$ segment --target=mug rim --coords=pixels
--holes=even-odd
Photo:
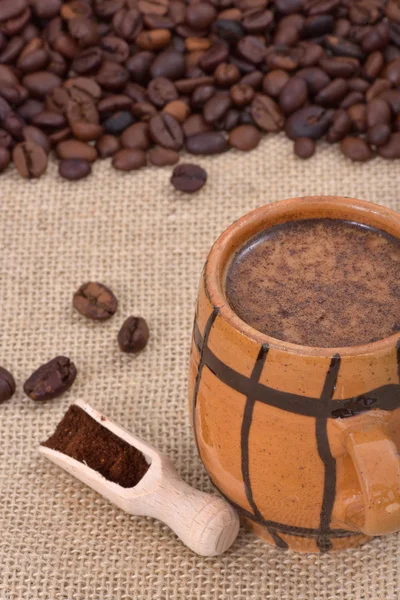
[[[232,223],[216,240],[209,253],[204,270],[205,288],[213,307],[218,307],[220,316],[233,328],[248,338],[260,344],[267,343],[270,347],[291,353],[311,356],[330,357],[338,352],[342,356],[373,354],[386,351],[395,346],[400,337],[400,332],[370,343],[351,346],[331,347],[308,346],[280,340],[259,331],[241,319],[231,307],[224,291],[224,279],[230,260],[238,249],[258,233],[275,224],[310,218],[327,218],[348,220],[378,228],[400,239],[400,213],[375,203],[350,197],[336,196],[303,196],[278,201],[256,208]]]

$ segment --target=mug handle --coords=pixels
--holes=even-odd
[[[388,436],[381,420],[377,419],[377,422],[371,421],[364,422],[361,428],[345,431],[345,444],[352,460],[360,483],[362,494],[362,505],[356,503],[349,506],[346,521],[350,525],[352,525],[368,536],[376,536],[390,533],[400,530],[400,459],[395,443]]]

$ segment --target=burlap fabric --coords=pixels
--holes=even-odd
[[[97,164],[91,177],[75,185],[59,179],[54,164],[40,181],[25,182],[11,170],[0,179],[1,308],[0,317],[0,364],[14,372],[19,388],[14,398],[0,407],[0,600],[196,600],[397,600],[400,596],[399,535],[378,539],[363,548],[334,555],[302,555],[277,551],[243,530],[231,550],[220,557],[203,559],[186,549],[166,527],[149,519],[130,517],[38,455],[37,445],[52,432],[71,402],[82,397],[127,428],[150,441],[171,457],[185,480],[203,490],[212,490],[196,452],[188,421],[186,376],[191,329],[199,274],[211,244],[225,227],[250,209],[278,199],[309,194],[337,194],[369,199],[400,210],[400,173],[398,164],[377,160],[364,165],[353,164],[340,156],[337,148],[322,147],[314,158],[306,162],[292,157],[292,144],[282,137],[268,137],[252,154],[232,153],[215,158],[195,159],[208,170],[209,179],[202,191],[191,197],[175,192],[169,182],[170,168],[126,174],[114,172],[109,164]],[[37,405],[23,395],[22,383],[34,368],[58,354],[66,354],[75,362],[80,373],[72,389],[60,399]],[[120,301],[118,313],[107,323],[91,323],[72,310],[71,293],[88,278],[104,282],[114,290]],[[124,317],[136,313],[148,318],[152,336],[147,350],[135,358],[120,353],[115,338]]]

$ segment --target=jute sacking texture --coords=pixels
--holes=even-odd
[[[211,244],[231,222],[254,207],[279,199],[304,195],[335,194],[369,199],[400,211],[400,171],[397,163],[378,160],[360,166],[341,157],[337,148],[321,147],[314,158],[303,162],[293,156],[291,143],[282,136],[268,136],[252,154],[231,153],[218,157],[199,159],[184,157],[207,168],[209,181],[197,195],[187,197],[173,189],[169,182],[171,168],[149,169],[129,174],[116,173],[108,163],[96,164],[91,178],[74,184],[59,179],[55,164],[50,165],[47,175],[38,181],[26,182],[11,169],[0,180],[1,307],[0,316],[0,364],[14,372],[19,388],[13,399],[0,407],[0,600],[250,600],[397,600],[400,596],[399,535],[378,539],[360,549],[333,555],[302,555],[278,552],[243,530],[231,550],[220,557],[203,559],[186,549],[166,527],[149,519],[130,517],[38,455],[38,443],[48,437],[72,401],[81,397],[170,456],[184,480],[201,489],[211,491],[211,486],[198,457],[188,421],[186,377],[190,339],[199,274]],[[72,389],[60,399],[37,405],[22,394],[22,383],[35,367],[61,353],[74,360],[80,373]],[[112,288],[120,300],[118,313],[106,323],[91,323],[72,310],[71,298],[75,289],[86,280],[99,280]],[[122,321],[131,314],[145,316],[151,329],[151,340],[146,350],[136,357],[121,354],[115,339]]]

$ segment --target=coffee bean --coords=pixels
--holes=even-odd
[[[44,71],[37,71],[37,72],[28,74],[22,78],[23,85],[27,88],[30,93],[39,98],[45,98],[47,94],[57,87],[61,84],[61,79],[56,75],[52,73]]]
[[[292,71],[298,68],[300,62],[300,58],[301,54],[298,50],[288,47],[274,46],[270,46],[267,51],[265,59],[266,66],[270,69],[275,69],[288,71]]]
[[[300,137],[307,137],[316,140],[321,138],[326,132],[333,118],[332,112],[316,105],[309,105],[291,114],[286,122],[285,129],[286,133],[289,138],[294,140]]]
[[[134,119],[130,111],[123,110],[117,112],[113,114],[105,120],[103,124],[104,128],[107,133],[116,135],[120,134],[128,128],[133,122],[134,124]]]
[[[182,100],[177,100],[170,102],[164,106],[162,111],[169,114],[175,118],[179,123],[183,123],[187,118],[190,112],[190,109],[188,104]]]
[[[336,106],[346,96],[348,89],[348,84],[346,80],[341,78],[337,78],[332,81],[317,94],[315,98],[315,102],[323,106]]]
[[[262,135],[259,130],[255,127],[251,125],[240,125],[234,129],[230,132],[229,139],[229,144],[238,150],[245,151],[249,151],[253,149],[258,146],[259,142],[261,141]]]
[[[267,49],[264,43],[254,36],[244,36],[239,42],[237,46],[237,50],[241,58],[253,64],[258,64],[262,62],[267,53]]]
[[[13,396],[15,392],[16,386],[14,378],[10,372],[4,368],[0,366],[0,405],[8,400]]]
[[[6,169],[9,165],[11,158],[11,157],[10,153],[8,149],[2,146],[0,146],[0,173],[6,170]]]
[[[177,99],[178,97],[178,93],[176,88],[174,84],[168,79],[164,77],[159,77],[154,79],[149,83],[148,88],[148,92],[149,98],[152,103],[159,108],[164,107],[167,103]]]
[[[382,93],[381,93],[379,97],[387,102],[389,105],[394,114],[396,115],[400,113],[400,90],[387,90]]]
[[[76,181],[86,177],[90,174],[92,169],[90,161],[80,159],[72,158],[61,160],[59,164],[59,173],[62,178],[72,181]]]
[[[202,31],[200,30],[207,29],[214,21],[217,13],[214,7],[210,4],[203,2],[198,3],[189,5],[187,9],[186,16],[186,20],[188,25],[195,30]]]
[[[360,60],[364,58],[364,53],[361,47],[354,43],[342,38],[336,36],[332,36],[328,35],[324,39],[325,46],[334,54],[341,57],[349,57]]]
[[[87,282],[81,286],[73,296],[73,307],[85,317],[95,320],[105,320],[110,318],[116,312],[118,304],[117,299],[111,290],[103,284],[96,282]]]
[[[313,139],[305,137],[300,137],[295,140],[294,147],[294,152],[299,158],[306,159],[310,158],[315,153],[316,145],[315,141]]]
[[[123,147],[128,149],[147,150],[150,148],[152,142],[148,123],[141,122],[132,125],[124,131],[120,139],[120,141]]]
[[[360,67],[360,63],[358,59],[353,58],[349,57],[327,57],[320,60],[320,65],[327,75],[331,77],[335,77],[346,78],[354,76],[358,71]]]
[[[150,134],[154,142],[166,148],[174,150],[179,150],[183,145],[183,134],[181,126],[175,118],[168,114],[160,114],[151,118],[149,122]]]
[[[32,124],[36,125],[44,130],[49,132],[66,126],[66,121],[63,115],[59,113],[48,110],[43,110],[43,111],[34,116],[31,120]]]
[[[175,51],[164,51],[158,55],[152,63],[150,69],[151,76],[154,78],[159,77],[165,77],[173,81],[180,79],[184,76],[185,68],[185,61],[183,55]]]
[[[139,102],[132,105],[132,112],[135,117],[143,121],[148,121],[157,114],[157,110],[155,106],[148,102]]]
[[[168,0],[138,0],[138,7],[141,13],[161,15],[166,15],[168,8]]]
[[[271,71],[264,76],[262,87],[263,85],[263,91],[268,95],[277,98],[286,84],[289,80],[290,76],[287,72],[282,70],[277,69]]]
[[[204,169],[197,165],[189,163],[185,163],[177,166],[173,171],[171,178],[172,185],[179,191],[187,193],[193,193],[198,191],[203,187],[207,180],[207,174]]]
[[[33,372],[25,382],[23,388],[26,395],[34,401],[44,401],[53,399],[59,396],[65,392],[71,387],[75,380],[77,375],[77,371],[75,365],[69,358],[62,356],[58,356],[40,367]]]
[[[157,146],[150,150],[148,155],[150,163],[153,165],[163,167],[161,166],[173,165],[179,162],[179,153],[173,150],[171,150]]]
[[[88,74],[95,73],[100,66],[103,60],[103,53],[101,49],[97,47],[93,47],[82,51],[77,54],[74,58],[71,65],[75,73],[80,74]]]
[[[43,148],[46,154],[49,154],[50,150],[50,143],[48,138],[42,130],[34,126],[25,126],[22,131],[23,139],[28,142],[34,142]]]
[[[136,43],[138,47],[142,50],[150,51],[159,50],[166,47],[170,43],[171,39],[171,32],[167,29],[154,29],[150,31],[142,31],[136,39]]]
[[[84,142],[77,140],[67,140],[61,142],[57,144],[56,151],[58,157],[62,159],[79,159],[84,160],[90,162],[94,162],[97,157],[97,153],[96,149],[92,146]]]
[[[269,132],[277,132],[281,130],[284,124],[284,117],[282,112],[276,102],[267,96],[261,94],[257,94],[251,104],[251,114],[254,121],[262,130]]]
[[[117,94],[106,97],[99,101],[97,105],[97,109],[101,116],[111,116],[115,113],[121,111],[129,111],[132,104],[132,99],[128,95],[122,94]]]
[[[396,159],[400,158],[400,132],[392,133],[387,143],[382,145],[378,148],[378,153],[382,158],[389,159]]]
[[[195,155],[207,155],[218,154],[224,152],[228,149],[228,145],[226,139],[221,133],[215,132],[205,132],[203,133],[196,134],[187,138],[186,143],[186,149],[191,153]]]
[[[341,150],[345,156],[353,161],[364,162],[372,158],[372,153],[367,143],[363,140],[359,138],[353,137],[348,136],[343,139],[340,144]]]
[[[380,98],[375,98],[368,103],[366,111],[367,123],[369,129],[379,124],[389,124],[391,121],[391,110],[388,103],[384,100]]]
[[[199,66],[206,72],[213,72],[217,68],[219,64],[226,62],[229,54],[228,49],[224,44],[220,43],[215,43],[210,49],[203,54],[199,62]]]
[[[354,91],[356,92],[351,92],[345,96],[345,97],[340,104],[340,108],[347,109],[356,104],[359,104],[364,102],[364,95],[360,92]]]
[[[254,97],[255,93],[254,89],[250,86],[242,83],[240,83],[233,86],[230,90],[230,97],[233,104],[238,107],[241,108],[250,104]]]
[[[155,58],[155,54],[151,52],[142,51],[144,52],[139,52],[127,60],[125,65],[130,73],[132,81],[140,83],[145,83],[148,81],[150,73],[150,68]]]
[[[368,130],[368,143],[371,145],[380,146],[385,145],[388,141],[391,134],[391,130],[389,124],[376,124]]]
[[[185,137],[189,137],[200,133],[204,133],[212,131],[212,126],[205,121],[202,115],[197,114],[193,115],[190,115],[182,125],[183,132]]]
[[[5,131],[4,129],[0,129],[0,148],[11,149],[14,144],[13,138],[12,137],[9,132]]]
[[[2,0],[0,7],[0,20],[3,21],[16,17],[23,12],[26,8],[28,4],[27,0]]]
[[[391,83],[385,79],[381,79],[377,78],[371,85],[367,91],[365,95],[367,101],[371,101],[373,98],[378,97],[382,94],[387,91],[391,89]]]
[[[209,123],[213,123],[223,117],[231,106],[231,101],[230,96],[224,93],[219,93],[212,96],[205,104],[203,108],[203,114],[205,121]]]
[[[243,26],[247,33],[252,34],[260,34],[265,32],[273,22],[274,18],[272,11],[268,10],[262,10],[260,11],[248,13],[243,20]],[[274,38],[274,43],[284,45],[293,45],[298,38],[298,33],[297,29],[288,27],[280,28]],[[294,32],[294,34],[289,36],[288,34]]]
[[[281,91],[279,97],[279,105],[285,114],[289,114],[297,110],[307,102],[308,98],[308,89],[305,80],[299,77],[292,77],[287,82]]]
[[[104,130],[101,125],[80,121],[76,121],[71,123],[71,130],[73,134],[78,140],[83,141],[93,141],[98,139],[102,135]]]
[[[363,69],[363,76],[367,79],[372,81],[378,77],[384,65],[384,57],[381,51],[375,51],[369,55],[364,64]],[[385,75],[386,79],[391,79],[386,74]],[[387,71],[387,67],[385,71]]]
[[[367,105],[359,103],[353,105],[346,110],[348,114],[353,123],[353,128],[355,128],[358,132],[362,133],[366,132],[367,128]]]
[[[124,148],[115,153],[112,160],[112,165],[115,169],[123,171],[127,171],[138,170],[146,165],[146,157],[145,153],[141,150],[135,149],[128,149]]]
[[[121,148],[120,141],[116,136],[106,134],[99,138],[96,144],[96,147],[99,157],[103,159],[108,158],[112,156]]]
[[[121,91],[129,80],[129,72],[120,64],[110,61],[104,61],[96,75],[96,81],[103,89],[111,91]]]
[[[118,343],[121,351],[128,353],[135,353],[139,352],[145,348],[148,342],[149,336],[149,329],[147,323],[142,317],[135,317],[131,316],[126,319],[118,333]]]
[[[323,70],[318,67],[308,67],[303,69],[302,69],[296,73],[296,76],[304,79],[308,87],[309,93],[313,95],[317,94],[331,82],[330,78]]]
[[[240,78],[240,72],[237,66],[231,64],[225,63],[219,64],[214,73],[215,82],[219,86],[224,88],[229,87],[238,82]]]
[[[335,112],[332,123],[329,128],[327,133],[326,138],[329,143],[335,143],[339,141],[345,137],[350,131],[352,127],[352,122],[349,116],[345,110],[342,109]]]
[[[18,144],[14,149],[12,154],[14,163],[20,175],[25,178],[38,178],[46,171],[48,159],[46,153],[40,145],[35,142],[30,141],[26,141]]]

